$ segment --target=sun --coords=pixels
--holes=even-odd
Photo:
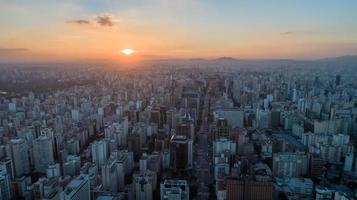
[[[133,49],[127,48],[124,49],[120,52],[122,53],[127,56],[128,56],[134,53]]]

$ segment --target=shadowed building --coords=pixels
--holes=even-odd
[[[190,169],[192,165],[192,140],[188,140],[186,136],[178,135],[174,135],[176,136],[172,136],[170,143],[170,152],[171,166],[174,171],[178,171]]]
[[[259,182],[251,180],[228,179],[227,181],[226,179],[227,200],[236,200],[240,199],[249,200],[273,200],[273,198],[274,186],[272,182]]]

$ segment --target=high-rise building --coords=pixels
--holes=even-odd
[[[192,167],[192,140],[187,139],[187,137],[182,135],[175,135],[171,137],[170,146],[170,153],[171,165],[174,171],[186,170]]]
[[[97,140],[92,143],[91,144],[91,150],[92,158],[92,162],[96,163],[98,169],[101,169],[102,165],[103,165],[106,163],[108,156],[108,148],[107,141],[105,140]]]
[[[80,148],[79,144],[79,140],[74,138],[72,138],[66,141],[66,149],[68,153],[68,154],[77,155],[79,152]]]
[[[177,135],[184,135],[188,138],[190,139],[194,139],[194,125],[192,119],[191,121],[187,121],[183,123],[182,123],[176,127]]]
[[[235,108],[218,108],[220,109],[216,109],[215,112],[220,118],[223,118],[227,120],[228,125],[232,127],[233,128],[239,127],[242,128],[244,127],[244,110],[239,109]]]
[[[293,102],[297,102],[298,98],[298,94],[297,89],[294,88],[293,91],[292,96],[292,100]]]
[[[10,177],[6,170],[1,170],[0,168],[0,199],[3,200],[8,200],[12,199],[12,194],[10,181]]]
[[[283,152],[278,152],[280,153],[275,153],[273,156],[273,170],[274,176],[281,177],[294,177],[302,175],[306,175],[308,167],[308,160],[307,155],[303,154],[304,153]]]
[[[30,167],[28,150],[28,146],[25,140],[24,140],[20,138],[18,139],[11,139],[7,146],[7,153],[8,157],[10,157],[13,162],[15,177],[20,177],[26,174],[30,174]]]
[[[116,159],[108,159],[107,163],[102,167],[102,184],[105,190],[107,190],[113,192],[118,192],[119,186],[118,187],[119,179],[118,173],[119,171],[117,161]],[[121,177],[122,179],[125,177]],[[123,183],[123,180],[122,181]]]
[[[257,128],[270,128],[271,126],[271,112],[268,110],[257,109],[256,116]]]
[[[31,187],[32,190],[31,191],[34,199],[53,200],[61,200],[61,194],[63,191],[58,178],[47,178],[41,177],[43,178],[39,178]]]
[[[292,127],[292,133],[293,135],[298,137],[301,138],[302,138],[304,131],[304,129],[302,125],[297,124],[293,124]]]
[[[53,177],[57,177],[61,176],[60,170],[60,166],[59,163],[52,163],[54,164],[49,164],[46,170],[46,177],[49,178]]]
[[[298,177],[300,178],[294,178],[282,179],[282,181],[279,180],[279,178],[276,180],[278,185],[283,185],[281,186],[289,188],[288,191],[294,194],[294,196],[300,197],[302,199],[311,199],[313,194],[313,189],[314,185],[312,180],[308,178],[302,178]]]
[[[89,179],[87,175],[80,175],[74,179],[65,187],[64,192],[64,199],[67,200],[80,200],[84,199],[89,200],[91,199],[90,192],[90,186]]]
[[[145,152],[140,159],[139,162],[139,168],[140,172],[145,172],[148,168],[148,160],[149,158],[147,154]]]
[[[74,109],[72,110],[71,111],[71,116],[73,121],[79,121],[80,119],[80,112],[78,110]]]
[[[223,118],[218,118],[216,124],[217,125],[212,126],[211,129],[211,134],[212,134],[214,138],[219,138],[224,137],[228,138],[230,133],[230,125],[229,127],[227,119]]]
[[[15,177],[13,163],[11,159],[11,158],[6,157],[0,160],[0,170],[5,170],[8,175],[9,175],[11,179],[14,179]]]
[[[143,173],[142,172],[136,173],[133,174],[133,185],[134,189],[135,197],[136,200],[152,200],[153,198],[153,193],[156,187],[157,181],[156,173],[153,172],[148,170],[149,171],[147,171]]]
[[[213,155],[215,156],[219,156],[223,153],[227,153],[226,152],[232,155],[236,154],[237,150],[236,151],[236,146],[237,146],[235,142],[230,140],[226,138],[219,138],[213,142]]]
[[[227,200],[235,200],[239,199],[250,200],[262,200],[260,199],[269,200],[273,200],[274,185],[273,182],[261,182],[249,180],[228,179],[226,180]]]
[[[336,75],[335,82],[336,86],[339,86],[341,83],[341,75]]]
[[[163,200],[189,200],[189,186],[187,181],[185,180],[164,180],[164,182],[160,184],[160,199]]]
[[[345,159],[344,168],[343,167],[344,171],[352,171],[353,167],[354,155],[355,154],[351,153],[347,155]]]
[[[93,188],[97,187],[99,181],[98,180],[98,170],[96,164],[95,164],[91,162],[87,162],[81,167],[80,172],[80,174],[87,175],[88,175],[89,180],[90,184],[90,187]]]
[[[325,163],[323,159],[322,159],[320,155],[315,154],[311,154],[310,159],[310,176],[313,177],[318,178],[319,176],[323,174],[323,167]]]
[[[34,140],[33,147],[33,154],[34,158],[35,170],[38,172],[46,173],[46,170],[49,164],[52,164],[54,161],[53,148],[53,144],[51,140],[48,136],[44,135],[41,135],[41,136]]]
[[[80,160],[79,156],[70,158],[72,157],[67,158],[67,161],[63,163],[62,168],[63,166],[63,175],[66,176],[73,176],[78,175],[78,174],[80,170]]]
[[[229,161],[228,157],[223,154],[220,155],[222,156],[215,156],[214,159],[214,176],[215,180],[219,179],[220,178],[224,178],[224,177],[229,175],[230,173],[230,168]]]
[[[127,141],[128,146],[128,150],[132,152],[133,152],[134,156],[134,160],[138,160],[140,156],[140,135],[137,133],[133,133],[128,135],[128,143]]]

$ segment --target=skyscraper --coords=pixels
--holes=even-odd
[[[118,174],[119,170],[118,165],[116,159],[108,159],[107,163],[102,167],[102,182],[104,189],[113,192],[118,192],[119,186],[118,188],[119,178]],[[123,178],[122,176],[121,178]]]
[[[156,182],[157,180],[156,173],[148,170],[149,171],[144,172],[134,173],[133,176],[133,185],[134,189],[135,197],[136,200],[152,200],[153,198],[153,193],[156,187]]]
[[[107,160],[108,154],[108,148],[107,141],[103,140],[96,140],[98,141],[94,141],[91,145],[91,147],[92,161],[97,164],[98,169],[101,169],[102,165],[104,165]]]
[[[3,200],[8,200],[12,199],[12,195],[10,181],[10,177],[6,170],[1,170],[0,168],[0,199]]]
[[[36,139],[33,144],[33,149],[35,169],[38,172],[46,173],[46,168],[47,170],[48,165],[52,164],[54,161],[53,149],[53,145],[51,140],[48,136],[44,135],[42,135]]]
[[[175,135],[171,137],[170,146],[170,152],[171,166],[175,171],[186,170],[191,167],[192,163],[192,140],[188,140],[186,136],[180,135]]]
[[[273,198],[274,186],[272,182],[261,182],[249,180],[228,179],[226,182],[227,196],[227,200],[235,200],[239,199],[250,200],[262,200],[260,199],[269,200],[273,200]]]
[[[28,146],[25,140],[24,140],[20,138],[18,139],[11,139],[7,146],[7,155],[12,159],[14,167],[15,177],[20,177],[26,174],[30,173],[30,168],[28,150]]]

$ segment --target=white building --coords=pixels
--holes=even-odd
[[[99,170],[100,168],[101,170],[102,164],[103,166],[106,162],[108,157],[108,145],[106,140],[97,140],[93,142],[92,141],[91,146],[92,162],[96,163],[96,164]]]
[[[346,171],[352,171],[353,167],[354,155],[355,154],[351,153],[347,155],[345,159],[344,166],[343,170]]]
[[[71,109],[71,114],[72,120],[76,122],[80,121],[80,112],[78,110],[74,109],[72,111]]]
[[[216,156],[226,152],[228,152],[232,155],[236,154],[236,146],[237,146],[235,142],[230,140],[226,138],[220,138],[213,142],[213,156]]]
[[[53,177],[57,177],[61,176],[60,166],[59,163],[55,163],[48,165],[48,166],[46,170],[46,177],[49,178]]]
[[[244,111],[239,109],[233,108],[222,108],[215,110],[214,114],[215,113],[217,116],[217,118],[223,118],[227,119],[228,125],[229,125],[233,128],[238,127],[243,128],[244,126]]]
[[[163,200],[189,200],[189,185],[187,181],[185,180],[164,180],[164,182],[160,184],[160,199]]]

